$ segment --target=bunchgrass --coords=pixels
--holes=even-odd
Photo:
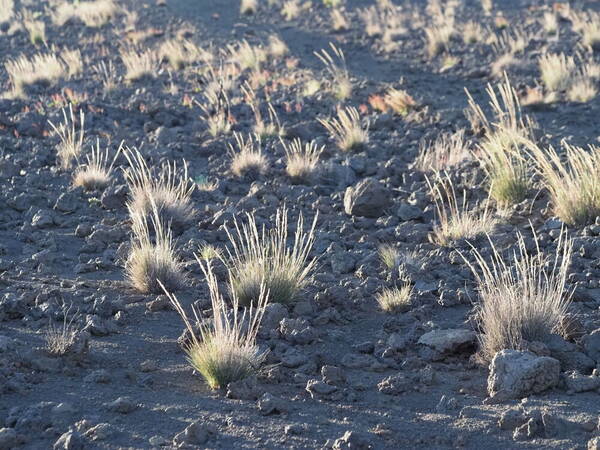
[[[349,151],[361,149],[368,141],[368,124],[363,125],[358,110],[353,107],[347,107],[345,108],[338,108],[337,113],[337,118],[322,119],[318,119],[321,124],[327,129],[331,137],[342,151]]]
[[[453,181],[449,175],[443,176],[439,174],[432,183],[427,177],[427,182],[429,186],[431,195],[435,203],[437,213],[436,222],[433,227],[433,240],[440,245],[447,246],[458,240],[472,238],[493,231],[497,221],[488,209],[487,204],[483,206],[477,204],[467,205],[466,191],[462,191],[462,198],[457,196]]]
[[[184,277],[182,273],[182,265],[177,256],[174,241],[168,224],[164,224],[155,205],[154,204],[149,218],[145,215],[132,218],[132,228],[133,234],[130,252],[125,264],[126,277],[132,287],[142,294],[158,294],[163,292],[163,286],[170,291],[180,288],[184,283]]]
[[[14,94],[17,95],[23,95],[25,88],[31,85],[36,84],[52,85],[68,76],[68,69],[56,53],[36,53],[30,58],[23,54],[15,59],[8,59],[4,65],[12,85]]]
[[[231,160],[231,172],[238,177],[246,177],[255,178],[263,174],[267,171],[269,165],[268,160],[262,151],[262,144],[260,136],[256,135],[250,135],[245,139],[241,133],[234,133],[234,143],[228,143]]]
[[[256,303],[260,298],[263,284],[268,292],[268,302],[288,304],[294,302],[300,292],[308,283],[317,260],[309,255],[315,239],[316,215],[308,232],[304,230],[304,220],[301,213],[298,218],[292,244],[288,245],[288,210],[284,207],[277,210],[274,226],[269,231],[263,226],[260,230],[254,215],[248,213],[246,222],[240,224],[236,219],[232,228],[228,227],[226,229],[231,245],[227,250],[225,261],[230,271],[230,289],[232,296],[237,298],[242,305],[246,306]]]
[[[554,212],[561,220],[570,225],[585,225],[593,222],[600,213],[600,147],[590,145],[589,150],[562,142],[565,152],[564,158],[552,147],[544,150],[532,142],[528,142],[527,148],[537,170],[550,196]]]
[[[536,251],[531,254],[527,249],[525,240],[520,233],[517,237],[517,248],[504,257],[489,238],[492,254],[489,260],[472,246],[475,262],[471,263],[462,255],[474,274],[479,293],[479,301],[476,315],[481,332],[480,337],[481,354],[489,362],[498,351],[506,349],[525,350],[528,342],[538,341],[543,342],[552,333],[560,333],[563,320],[570,302],[570,295],[565,292],[565,284],[572,253],[573,243],[563,230],[553,256],[545,255],[540,249],[536,235],[534,235]]]
[[[186,162],[180,171],[175,163],[163,163],[158,171],[151,170],[143,156],[137,149],[125,148],[123,152],[129,164],[128,168],[124,170],[124,176],[130,190],[130,196],[127,206],[132,220],[152,215],[153,208],[156,208],[159,215],[163,221],[178,231],[180,230],[195,217],[196,211],[191,201],[191,197],[196,185],[189,180]]]
[[[411,299],[413,291],[413,288],[410,283],[406,282],[399,287],[386,288],[376,295],[376,299],[381,309],[386,312],[391,313],[403,312],[408,310],[411,305]]]
[[[454,133],[444,133],[440,135],[432,142],[423,142],[420,146],[419,153],[415,162],[416,167],[422,171],[439,171],[448,169],[457,166],[463,161],[469,158],[471,155],[469,148],[469,142],[465,141],[464,130],[460,130]]]
[[[74,161],[78,160],[82,150],[85,133],[84,127],[85,121],[85,115],[82,108],[79,111],[79,121],[73,111],[73,106],[69,104],[67,115],[67,108],[62,108],[63,121],[57,125],[50,121],[48,123],[60,139],[57,149],[57,155],[59,164],[62,169],[67,169],[71,167]]]
[[[544,54],[539,59],[539,67],[543,84],[551,91],[559,91],[566,90],[569,86],[576,69],[575,61],[573,56],[568,56],[563,53],[558,54]]]
[[[310,182],[316,173],[318,168],[319,158],[325,147],[319,147],[314,140],[303,144],[299,138],[295,138],[291,143],[287,143],[282,140],[282,144],[284,148],[286,156],[286,171],[292,182],[297,184]]]
[[[343,51],[332,43],[330,43],[331,55],[327,50],[323,49],[319,52],[314,53],[325,66],[326,70],[331,75],[331,84],[333,95],[339,100],[344,100],[350,97],[352,93],[352,84],[346,64],[345,57]]]
[[[234,293],[231,298],[231,310],[227,305],[219,290],[218,282],[210,262],[198,260],[208,285],[212,309],[212,317],[208,320],[202,320],[200,311],[193,307],[193,318],[189,317],[182,305],[175,296],[166,289],[163,290],[181,317],[190,336],[190,340],[185,349],[189,363],[203,378],[211,389],[226,388],[229,383],[241,380],[256,373],[265,359],[266,353],[257,346],[256,338],[267,303],[267,292],[263,284],[259,289],[258,295],[253,305],[240,311],[240,302]]]

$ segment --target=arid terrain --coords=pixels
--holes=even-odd
[[[596,1],[483,0],[0,0],[0,449],[222,448],[367,449],[511,448],[600,449],[600,4]]]

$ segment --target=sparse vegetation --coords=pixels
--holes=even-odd
[[[219,290],[218,282],[209,262],[198,261],[207,281],[212,309],[210,325],[200,320],[201,314],[197,309],[193,311],[194,319],[190,319],[178,299],[165,288],[164,291],[183,320],[190,338],[185,348],[190,363],[212,389],[226,388],[229,383],[241,380],[257,372],[266,355],[265,351],[259,349],[256,338],[267,302],[267,293],[263,284],[259,287],[258,296],[252,306],[243,310],[241,315],[238,311],[240,303],[234,293],[232,297],[232,309],[229,309]]]
[[[66,108],[62,108],[63,121],[57,125],[50,121],[48,123],[60,139],[57,149],[57,155],[60,167],[63,169],[67,169],[71,167],[74,161],[78,160],[82,150],[85,133],[84,124],[85,126],[85,115],[82,108],[79,111],[78,121],[73,111],[73,106],[69,103],[68,114]]]
[[[262,150],[262,143],[259,135],[250,135],[245,139],[241,133],[234,133],[234,138],[235,144],[228,143],[230,156],[232,160],[231,165],[231,172],[238,177],[242,177],[246,176],[254,178],[265,173],[268,168],[268,161]]]
[[[309,182],[316,173],[318,166],[319,158],[325,147],[318,147],[315,141],[308,142],[303,144],[301,140],[297,138],[288,144],[282,141],[286,155],[286,171],[292,182],[297,183]]]
[[[122,144],[111,159],[108,147],[103,152],[100,148],[99,140],[96,145],[86,157],[86,162],[78,166],[73,177],[73,185],[76,187],[80,186],[87,190],[97,190],[105,188],[110,182],[112,175],[112,171],[115,161],[122,149]]]
[[[411,305],[411,299],[413,288],[409,283],[405,283],[400,287],[396,287],[385,289],[376,296],[376,299],[381,309],[386,312],[391,313],[403,312],[408,310]]]
[[[286,207],[277,210],[274,225],[270,230],[259,228],[255,215],[247,214],[246,222],[241,224],[235,219],[233,228],[226,228],[231,246],[227,251],[226,262],[230,271],[230,288],[232,295],[244,306],[260,304],[261,291],[266,290],[269,302],[288,304],[296,300],[298,295],[310,280],[310,276],[316,264],[316,258],[311,258],[310,253],[315,239],[316,215],[308,231],[304,231],[304,219],[301,213],[298,218],[292,244],[288,246],[288,212]]]
[[[427,171],[431,170],[440,171],[448,169],[458,165],[463,161],[471,156],[469,149],[469,144],[464,137],[464,130],[460,130],[454,133],[442,133],[434,142],[423,142],[420,147],[419,153],[415,162],[416,167],[422,171]]]
[[[319,119],[319,122],[325,127],[340,149],[344,151],[356,150],[362,148],[368,141],[368,126],[364,126],[361,120],[357,109],[352,107],[338,108],[337,118],[323,119]]]
[[[331,54],[324,49],[319,52],[315,52],[315,54],[325,66],[326,69],[332,78],[331,83],[331,89],[337,99],[344,100],[348,98],[352,93],[352,83],[346,65],[345,57],[343,51],[330,42]]]
[[[15,94],[22,95],[25,87],[38,83],[50,85],[55,83],[59,80],[67,77],[68,71],[63,63],[55,53],[36,53],[30,60],[27,56],[22,55],[15,59],[8,59],[5,64],[5,68],[9,76]]]
[[[475,263],[471,263],[463,256],[475,276],[478,288],[480,301],[477,311],[477,317],[481,331],[480,338],[482,356],[489,361],[499,351],[505,349],[525,350],[528,342],[544,342],[551,333],[560,333],[570,299],[565,287],[573,246],[572,240],[563,232],[559,240],[553,257],[542,253],[535,235],[535,252],[528,251],[525,239],[520,233],[517,237],[517,250],[505,258],[491,240],[492,256],[488,259],[473,247]]]

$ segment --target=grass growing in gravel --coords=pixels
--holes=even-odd
[[[576,68],[574,57],[562,54],[546,54],[541,56],[539,60],[539,66],[543,83],[551,91],[559,91],[567,89],[571,82],[571,80]]]
[[[155,206],[161,218],[173,227],[179,228],[193,219],[196,215],[196,211],[191,202],[191,196],[195,188],[195,184],[190,182],[185,161],[181,172],[174,163],[164,163],[156,174],[148,165],[142,154],[136,149],[125,148],[124,154],[128,161],[130,167],[124,170],[124,176],[130,190],[130,197],[127,206],[133,220],[151,215]]]
[[[252,307],[240,311],[238,298],[233,294],[230,310],[219,291],[218,282],[209,262],[198,261],[208,283],[212,309],[212,319],[203,322],[201,312],[193,307],[193,318],[189,317],[176,297],[165,288],[164,291],[181,317],[191,338],[185,349],[190,363],[212,389],[226,388],[229,383],[243,379],[255,373],[265,359],[266,352],[260,350],[256,343],[256,338],[267,303],[267,294],[264,285],[260,286],[259,293]]]
[[[570,302],[570,295],[565,292],[565,284],[572,253],[573,243],[563,230],[553,257],[541,252],[536,236],[534,236],[536,250],[533,254],[528,252],[524,237],[518,233],[517,242],[517,249],[507,256],[502,256],[489,238],[493,253],[489,262],[476,248],[472,248],[475,258],[475,264],[471,263],[462,255],[474,274],[479,292],[480,301],[477,312],[477,318],[481,330],[480,339],[482,356],[487,360],[491,360],[496,352],[505,349],[523,350],[526,346],[526,342],[543,341],[551,333],[560,332],[560,327]]]
[[[48,326],[44,334],[45,344],[45,348],[50,355],[57,356],[62,356],[69,352],[74,343],[75,337],[79,329],[76,322],[78,316],[77,312],[73,314],[69,314],[72,306],[67,307],[63,304],[62,312],[63,318],[62,322],[58,326],[51,321]]]
[[[136,81],[146,77],[155,77],[157,72],[160,61],[160,59],[155,50],[151,49],[148,49],[144,51],[139,51],[135,49],[129,49],[127,50],[122,50],[120,55],[123,63],[126,69],[125,79],[129,81]]]
[[[583,225],[593,222],[600,213],[600,147],[590,146],[588,150],[562,142],[565,150],[565,155],[563,159],[554,148],[549,146],[545,151],[530,141],[527,146],[537,170],[550,194],[554,212],[561,220],[570,225]]]
[[[227,252],[226,263],[230,270],[230,288],[232,296],[236,297],[243,306],[251,305],[259,299],[262,285],[266,286],[269,301],[286,304],[294,301],[299,293],[309,282],[311,273],[316,266],[316,258],[309,257],[315,238],[316,215],[309,230],[304,231],[304,220],[301,213],[298,218],[292,244],[288,246],[288,212],[286,207],[277,210],[274,226],[268,231],[264,226],[259,230],[254,214],[247,214],[247,221],[241,224],[236,220],[232,229],[226,228],[231,245]]]
[[[486,205],[483,209],[479,209],[479,205],[472,205],[472,210],[467,203],[465,190],[461,202],[457,196],[452,180],[447,174],[444,178],[440,175],[433,183],[427,179],[431,194],[436,206],[437,220],[433,228],[433,240],[440,245],[448,245],[457,240],[472,238],[478,235],[491,232],[494,228],[497,221],[491,214]]]
[[[241,133],[234,133],[235,144],[228,143],[231,160],[231,172],[238,177],[247,177],[255,178],[263,174],[267,171],[269,165],[266,157],[262,151],[262,143],[259,135],[250,135],[245,139]]]
[[[467,90],[469,105],[469,116],[472,122],[476,121],[486,134],[479,145],[480,152],[476,155],[487,175],[489,186],[490,197],[496,201],[502,207],[522,201],[526,196],[531,183],[527,165],[521,150],[522,140],[531,139],[533,126],[529,119],[522,115],[519,99],[506,74],[503,81],[497,85],[498,95],[492,85],[488,85],[487,90],[494,116],[493,120],[489,119]]]
[[[418,169],[422,171],[428,171],[432,170],[437,171],[445,170],[456,166],[466,159],[470,158],[469,143],[465,141],[464,134],[464,130],[460,130],[454,133],[444,133],[440,135],[432,142],[422,143],[415,164]]]
[[[403,312],[409,309],[411,304],[411,297],[413,292],[413,288],[408,282],[399,287],[386,288],[375,297],[381,309],[386,312],[392,313]]]
[[[363,126],[358,110],[353,107],[348,107],[344,108],[338,108],[337,114],[337,118],[322,119],[318,119],[321,124],[325,127],[330,134],[331,138],[336,142],[339,148],[343,151],[357,150],[363,147],[368,141],[368,126]]]
[[[171,291],[179,288],[184,282],[181,263],[177,257],[171,230],[162,221],[157,208],[154,205],[150,219],[146,216],[136,218],[132,223],[133,236],[129,255],[125,265],[126,276],[132,286],[139,292],[145,294],[151,293],[155,294],[162,293],[164,287]]]
[[[85,132],[84,128],[85,120],[85,115],[82,108],[79,111],[79,121],[75,116],[72,105],[69,103],[68,115],[66,107],[62,109],[63,121],[57,125],[50,121],[48,123],[54,131],[60,138],[60,142],[57,148],[57,155],[60,167],[63,169],[67,169],[71,167],[74,161],[78,159],[82,150]]]
[[[111,159],[108,148],[101,152],[99,141],[97,140],[96,145],[86,157],[86,162],[78,166],[73,176],[73,185],[76,187],[80,186],[87,190],[96,190],[105,188],[109,183],[111,179],[113,166],[118,156],[122,149],[122,144]]]
[[[67,77],[68,71],[61,59],[54,53],[36,53],[30,59],[26,55],[22,55],[15,59],[10,59],[4,64],[12,85],[14,95],[23,95],[24,89],[28,86],[38,83],[53,85],[58,81]]]
[[[318,147],[315,141],[308,142],[303,144],[299,138],[295,138],[291,143],[287,143],[282,140],[282,144],[284,148],[286,156],[286,171],[292,182],[296,184],[309,182],[314,176],[317,170],[320,156],[324,149],[324,146]]]

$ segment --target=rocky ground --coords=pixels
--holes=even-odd
[[[422,27],[429,15],[425,2],[398,2],[412,18],[391,42],[368,35],[357,11],[375,2],[349,0],[341,7],[348,29],[333,31],[328,7],[316,0],[289,22],[281,16],[282,5],[261,1],[255,14],[240,15],[239,0],[119,0],[122,10],[103,27],[90,27],[75,19],[57,27],[50,18],[58,3],[21,1],[15,7],[36,12],[45,24],[45,44],[34,45],[15,17],[1,27],[0,52],[3,61],[49,48],[80,48],[84,71],[52,86],[32,86],[25,96],[15,97],[4,64],[0,68],[0,85],[5,94],[0,105],[0,448],[255,448],[600,448],[599,398],[600,390],[600,267],[600,223],[568,228],[576,243],[567,283],[574,296],[569,311],[573,328],[569,336],[552,336],[535,352],[505,352],[489,367],[477,358],[477,328],[473,322],[474,278],[458,253],[471,249],[465,240],[444,247],[429,241],[435,216],[424,174],[413,166],[420,144],[444,132],[466,128],[470,140],[478,142],[463,111],[467,104],[466,87],[480,105],[486,105],[485,85],[498,81],[491,69],[498,56],[489,44],[452,39],[453,64],[426,54]],[[187,160],[192,179],[212,182],[211,190],[197,188],[192,197],[199,218],[177,236],[177,246],[188,276],[188,285],[176,293],[183,302],[207,305],[207,289],[193,255],[203,243],[226,246],[225,224],[252,211],[260,223],[270,224],[277,208],[286,203],[295,218],[299,211],[311,219],[319,212],[314,253],[320,259],[312,281],[293,306],[269,305],[258,340],[270,352],[260,376],[212,392],[191,369],[177,341],[184,327],[165,296],[139,295],[126,283],[123,267],[130,243],[130,220],[125,205],[128,193],[119,158],[111,184],[103,191],[90,192],[71,187],[72,171],[57,167],[57,141],[47,121],[61,121],[61,108],[70,102],[85,112],[86,148],[97,141],[138,147],[151,163]],[[319,178],[308,184],[292,185],[285,172],[285,154],[277,138],[265,140],[268,171],[252,179],[235,177],[230,173],[229,135],[210,137],[194,99],[202,100],[201,63],[175,71],[163,61],[156,76],[126,83],[119,49],[127,44],[154,49],[167,39],[183,35],[215,54],[240,39],[265,47],[274,33],[289,47],[289,53],[264,65],[264,88],[290,138],[314,139],[326,147]],[[497,1],[488,14],[477,0],[458,1],[456,21],[474,21],[491,30],[505,19],[509,31],[522,30],[531,38],[506,71],[520,94],[539,80],[537,57],[544,51],[575,53],[579,39],[567,18],[560,15],[558,36],[548,36],[541,24],[544,13],[561,7],[541,0]],[[304,96],[305,81],[329,77],[315,53],[333,43],[344,50],[354,89],[346,104],[356,106],[369,123],[370,141],[361,151],[341,153],[317,119],[334,115],[338,102],[324,87]],[[599,99],[583,103],[560,101],[524,111],[536,120],[539,139],[546,143],[594,144],[598,139]],[[529,238],[535,228],[543,250],[554,250],[562,223],[552,215],[546,192],[540,189],[504,214],[490,237],[502,250],[514,244],[519,230]],[[374,295],[394,281],[379,259],[378,247],[384,242],[413,257],[404,274],[415,288],[411,309],[394,315],[380,311]],[[71,306],[79,332],[77,344],[68,357],[49,356],[44,337],[50,323],[60,323],[65,304]],[[368,100],[391,87],[407,90],[420,106],[407,118],[377,111]],[[473,201],[487,198],[484,172],[474,160],[467,160],[450,172]],[[255,119],[238,86],[231,96],[234,131],[249,132]],[[96,67],[101,62],[114,64],[116,88],[106,93]],[[344,205],[345,190],[366,184],[353,208]],[[470,240],[477,249],[490,250],[486,237]],[[580,1],[576,8],[587,11],[597,3]]]

